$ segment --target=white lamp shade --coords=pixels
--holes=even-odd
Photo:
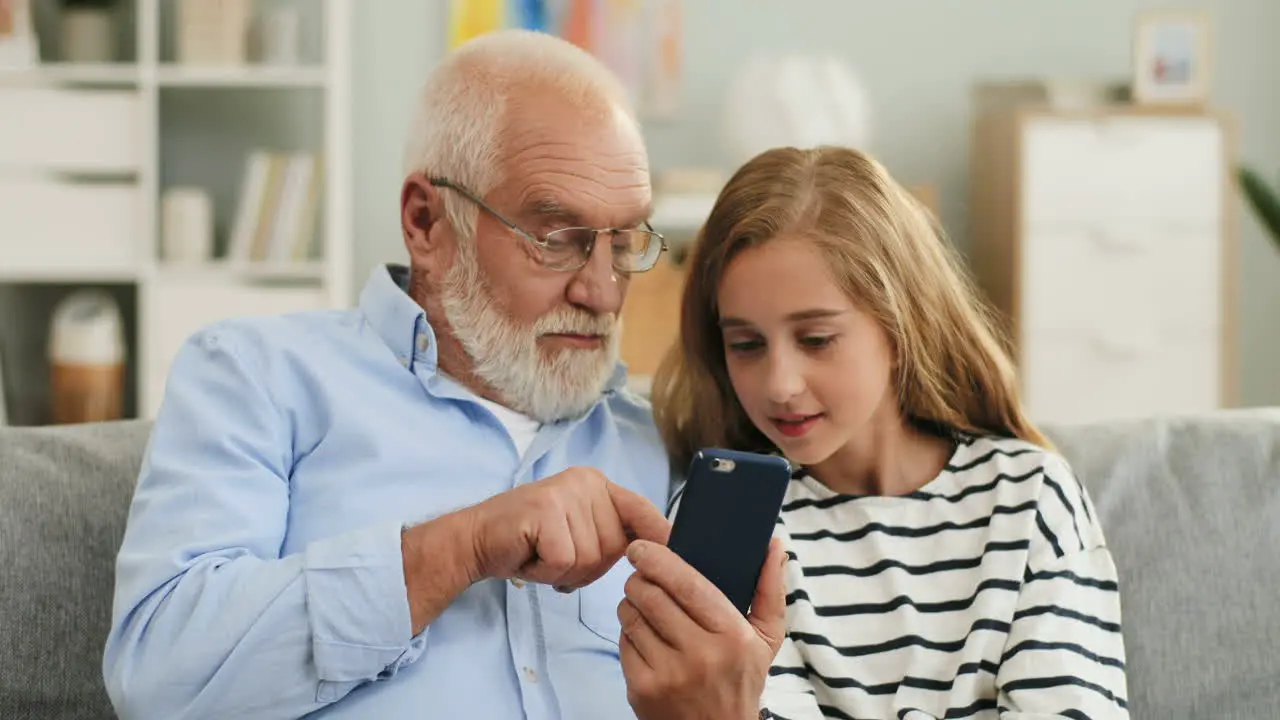
[[[738,166],[767,149],[780,146],[810,147],[826,144],[866,149],[870,141],[870,115],[868,98],[863,86],[845,63],[834,58],[758,55],[747,60],[730,84],[725,102],[725,137],[731,162]]]

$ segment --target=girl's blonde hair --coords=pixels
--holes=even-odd
[[[1014,368],[990,307],[981,300],[959,258],[930,215],[879,163],[857,150],[835,147],[800,149],[785,147],[763,152],[738,170],[720,193],[687,261],[688,272],[681,305],[680,335],[655,374],[652,395],[657,424],[676,467],[683,467],[700,448],[715,446],[769,452],[776,448],[749,420],[734,394],[727,371],[716,297],[726,267],[739,252],[785,234],[811,239],[825,256],[833,278],[858,306],[878,320],[889,336],[895,355],[895,381],[900,409],[909,422],[932,432],[960,432],[1016,437],[1051,449],[1050,444],[1025,416],[1018,395]]]

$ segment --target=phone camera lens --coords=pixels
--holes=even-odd
[[[712,463],[712,470],[718,472],[727,473],[732,471],[735,466],[734,462],[731,460],[720,458],[715,458]]]

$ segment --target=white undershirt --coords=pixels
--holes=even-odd
[[[540,423],[536,420],[490,400],[476,396],[477,401],[492,412],[504,426],[516,447],[518,455],[522,458],[532,443],[540,427]]]
[[[440,375],[456,386],[461,391],[494,414],[504,427],[516,447],[518,456],[522,458],[532,443],[541,425],[537,420],[481,396],[468,388],[451,376],[441,372]]]

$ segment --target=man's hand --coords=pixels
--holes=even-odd
[[[628,556],[636,571],[627,582],[625,599],[619,604],[618,615],[622,625],[620,644],[621,660],[628,687],[628,699],[640,720],[734,720],[758,717],[758,707],[769,669],[783,641],[785,630],[785,595],[783,568],[786,556],[781,542],[774,538],[763,567],[749,616],[745,619],[726,597],[708,580],[663,545],[641,541],[632,544]]]
[[[636,538],[666,545],[671,524],[648,499],[609,481],[599,470],[587,467],[573,467],[553,476],[515,488],[473,506],[406,530],[401,541],[413,634],[418,634],[472,584],[486,578],[515,578],[552,585],[564,591],[579,588],[601,577],[623,556],[630,542]]]
[[[470,509],[474,524],[474,544],[480,577],[515,578],[554,586],[565,591],[576,589],[599,579],[623,556],[630,542],[636,538],[666,544],[671,524],[651,501],[608,480],[599,470],[587,467],[573,467],[553,476],[498,495]]]

